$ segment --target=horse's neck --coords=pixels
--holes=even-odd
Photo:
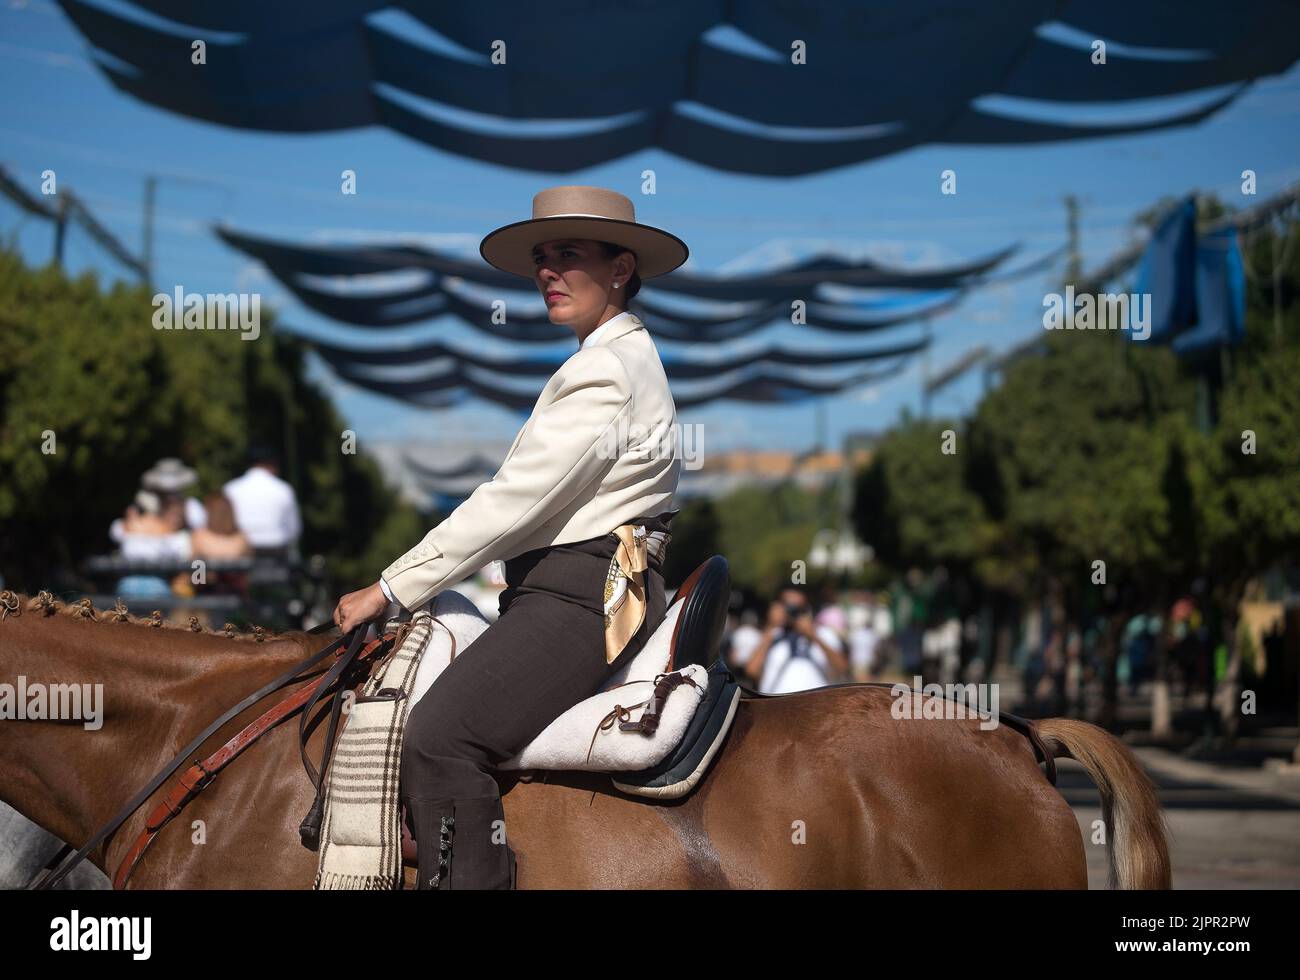
[[[83,842],[217,715],[306,655],[301,634],[265,643],[124,623],[107,623],[26,614],[0,623],[0,696],[10,695],[0,726],[0,798],[42,827],[71,843]],[[56,685],[75,685],[83,697],[79,718],[49,719],[55,698]],[[49,707],[38,720],[27,709],[43,696]],[[77,703],[64,697],[62,707]],[[25,692],[26,704],[16,703]]]

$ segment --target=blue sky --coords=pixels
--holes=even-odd
[[[670,229],[689,243],[696,272],[751,271],[826,249],[919,266],[975,259],[1016,241],[1023,246],[1012,267],[1053,250],[1065,241],[1064,195],[1080,197],[1085,268],[1096,266],[1132,239],[1131,216],[1163,196],[1210,190],[1241,206],[1241,170],[1257,171],[1261,199],[1300,178],[1300,68],[1260,82],[1226,110],[1199,126],[1136,136],[1021,147],[933,146],[800,179],[773,179],[718,172],[654,150],[565,175],[516,171],[443,153],[378,127],[324,134],[266,134],[229,129],[168,114],[119,93],[92,67],[81,36],[49,0],[0,0],[0,160],[33,192],[44,169],[53,169],[128,246],[139,248],[144,178],[158,176],[155,283],[160,290],[257,291],[294,327],[335,341],[357,336],[303,309],[257,265],[226,247],[210,231],[218,220],[250,233],[317,242],[407,236],[472,256],[486,231],[528,215],[535,191],[557,183],[609,186],[633,196],[641,220]],[[425,443],[434,452],[473,443],[508,445],[522,418],[481,402],[439,413],[419,410],[333,382],[336,403],[361,440]],[[1053,277],[1038,274],[1013,284],[990,285],[953,313],[935,320],[929,370],[936,371],[979,343],[1002,351],[1041,331],[1042,299]],[[744,447],[805,449],[817,430],[816,402],[778,408],[725,402],[683,414],[681,421],[703,423],[705,451]],[[925,361],[918,357],[907,371],[887,382],[824,400],[826,432],[833,446],[845,432],[886,428],[905,406],[917,410]],[[52,251],[52,228],[0,199],[0,234],[15,238],[31,262],[46,261]],[[400,335],[434,337],[489,352],[510,352],[447,317],[403,330]],[[66,256],[68,267],[117,278],[124,272],[83,234],[72,232]],[[932,413],[962,414],[975,407],[983,383],[977,370],[934,397]],[[761,340],[824,350],[845,341],[780,325],[763,332]],[[1205,103],[1214,92],[1124,108],[1135,120]],[[917,327],[865,337],[860,346],[910,339]],[[358,195],[339,194],[340,174],[346,168],[358,172]],[[658,195],[640,196],[641,172],[656,171]],[[940,195],[940,172],[957,172],[957,195]],[[314,362],[313,376],[329,381],[329,369]]]

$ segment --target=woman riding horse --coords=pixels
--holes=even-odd
[[[677,431],[674,401],[656,348],[642,322],[626,309],[644,279],[670,272],[687,260],[686,244],[667,232],[636,222],[632,201],[619,193],[595,187],[561,185],[535,195],[532,219],[506,225],[483,238],[479,253],[495,268],[531,279],[544,298],[552,323],[570,326],[581,346],[548,381],[501,468],[369,588],[342,597],[334,615],[344,632],[385,615],[391,600],[412,611],[494,559],[505,559],[506,588],[500,599],[500,618],[473,643],[471,653],[454,658],[408,715],[401,758],[401,790],[410,829],[419,846],[419,888],[510,888],[516,859],[504,836],[504,813],[492,767],[516,754],[566,709],[592,695],[639,650],[666,613],[661,568],[682,463],[673,446],[663,453],[662,442]]]

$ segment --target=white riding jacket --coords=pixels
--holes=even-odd
[[[659,354],[641,319],[625,311],[605,322],[550,378],[496,475],[478,488],[418,544],[384,570],[381,581],[387,592],[407,609],[414,609],[495,559],[508,559],[533,549],[601,537],[621,525],[671,509],[682,466],[675,407]]]

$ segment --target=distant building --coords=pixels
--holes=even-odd
[[[743,487],[774,486],[790,482],[809,490],[820,490],[842,479],[846,468],[855,471],[870,462],[871,450],[865,446],[852,446],[846,452],[822,450],[804,452],[760,450],[739,450],[706,454],[699,469],[683,470],[679,486],[678,497],[684,500],[696,497],[720,497]]]

